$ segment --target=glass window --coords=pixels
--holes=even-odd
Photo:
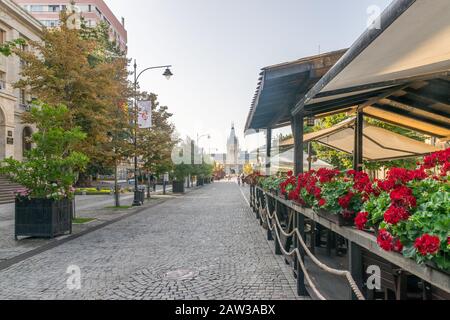
[[[33,12],[43,12],[44,10],[44,6],[42,5],[30,5],[30,11]]]

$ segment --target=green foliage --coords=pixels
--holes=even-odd
[[[21,195],[34,198],[60,199],[73,196],[74,191],[73,186],[76,181],[79,172],[83,170],[87,164],[89,159],[82,153],[74,151],[75,147],[86,138],[86,134],[82,132],[80,128],[76,127],[67,130],[69,113],[68,108],[62,105],[56,106],[52,106],[44,104],[39,104],[32,107],[29,117],[31,123],[35,124],[38,130],[32,137],[32,141],[36,146],[26,154],[27,159],[23,162],[18,161],[12,158],[4,160],[1,164],[0,173],[8,175],[13,181],[22,185],[28,189]]]
[[[7,57],[13,54],[14,49],[18,47],[22,47],[22,46],[26,45],[26,41],[24,39],[20,38],[18,38],[18,39],[7,41],[0,45],[0,54]]]
[[[191,169],[189,165],[183,163],[181,164],[175,165],[174,169],[173,174],[176,180],[176,181],[180,182],[185,180],[184,179],[189,175]]]
[[[280,175],[275,175],[277,176],[273,176],[262,178],[261,177],[260,183],[261,187],[266,191],[278,190],[280,188],[280,184],[285,181],[286,178],[284,176]]]
[[[400,223],[396,226],[389,226],[393,234],[398,237],[405,246],[404,255],[410,258],[415,258],[418,263],[422,263],[428,261],[433,261],[441,268],[445,270],[450,270],[450,251],[447,245],[447,240],[450,235],[450,185],[436,181],[431,179],[420,181],[416,181],[409,184],[414,192],[414,196],[417,197],[418,205],[413,214],[408,220]],[[420,255],[414,247],[415,240],[424,234],[427,234],[439,237],[442,244],[441,249],[437,255],[430,255],[424,256]]]
[[[383,192],[378,196],[372,194],[369,199],[364,205],[362,211],[365,212],[370,212],[370,218],[368,222],[368,227],[374,227],[380,225],[384,219],[384,214],[388,209],[391,204],[390,196],[387,192]]]

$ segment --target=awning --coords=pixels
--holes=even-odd
[[[401,159],[413,157],[418,157],[439,151],[439,149],[430,145],[404,136],[385,129],[381,128],[365,123],[363,131],[363,146],[363,159],[370,161],[381,161]],[[343,122],[330,128],[307,134],[304,137],[304,143],[314,141],[336,150],[338,150],[349,154],[353,154],[354,146],[354,134],[355,118],[351,118]],[[281,144],[284,146],[293,145],[293,138]]]
[[[286,172],[290,170],[293,170],[294,166],[294,150],[290,148],[290,150],[275,156],[271,158],[271,174],[275,174],[278,172]],[[327,168],[332,169],[333,167],[332,165],[325,162],[321,160],[317,160],[312,162],[312,169],[316,170],[322,168]],[[308,159],[308,155],[304,154],[304,161],[303,165],[306,172],[308,169],[308,161],[305,159]]]
[[[246,133],[251,129],[255,130],[279,127],[288,124],[291,118],[290,113],[297,101],[303,97],[317,82],[342,56],[346,50],[341,50],[315,56],[303,58],[295,61],[271,66],[263,68],[259,79],[257,89],[251,105],[245,128]]]
[[[312,115],[320,116],[355,109],[363,110],[366,115],[436,137],[445,138],[450,136],[450,0],[396,0],[381,15],[381,29],[368,29],[316,85],[300,100],[293,111],[293,115],[302,112],[305,116]]]

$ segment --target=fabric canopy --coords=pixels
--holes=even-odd
[[[363,141],[363,158],[369,161],[376,161],[400,159],[404,158],[421,156],[435,152],[440,150],[437,148],[427,144],[401,135],[388,130],[370,125],[365,123],[363,131],[364,140]],[[304,142],[314,141],[322,144],[337,150],[352,154],[354,146],[354,130],[355,118],[352,118],[333,127],[305,135]]]
[[[293,170],[294,166],[294,151],[295,150],[291,149],[283,153],[277,155],[271,158],[271,174],[275,174],[280,171],[286,171]],[[333,166],[321,160],[316,160],[318,161],[312,162],[312,169],[316,170],[322,168],[328,168],[332,170]],[[308,169],[308,155],[304,153],[304,160],[305,158],[303,165],[306,172]]]

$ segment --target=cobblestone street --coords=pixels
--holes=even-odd
[[[32,257],[0,272],[0,299],[296,299],[294,281],[291,270],[285,265],[282,258],[275,256],[241,191],[246,189],[240,189],[235,183],[216,183],[159,205],[133,216]],[[81,290],[70,290],[66,285],[70,275],[66,273],[69,266],[78,266],[81,271]]]

